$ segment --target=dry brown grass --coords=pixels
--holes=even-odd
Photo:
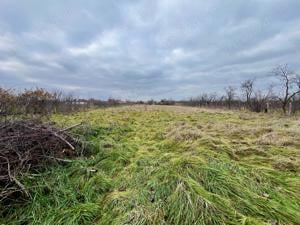
[[[178,123],[171,127],[167,132],[166,137],[172,139],[172,140],[181,141],[195,140],[201,138],[203,135],[202,131],[199,128],[188,125],[189,124],[182,123]]]
[[[278,159],[280,160],[276,160],[273,164],[273,167],[276,169],[283,171],[295,172],[299,171],[300,165],[299,161],[298,161],[294,159],[295,160],[287,159]]]
[[[296,134],[280,134],[276,132],[272,132],[264,134],[257,139],[256,143],[260,145],[269,145],[286,146],[298,146],[299,144],[299,138],[297,138]]]

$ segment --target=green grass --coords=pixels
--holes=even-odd
[[[140,106],[142,107],[126,107],[96,110],[69,116],[54,115],[53,120],[64,126],[83,121],[88,122],[93,129],[85,135],[92,144],[90,156],[80,158],[66,165],[54,165],[44,173],[28,176],[21,181],[29,187],[33,198],[24,204],[1,208],[0,224],[108,224],[128,224],[132,225],[163,224],[300,224],[300,173],[299,168],[300,152],[300,118],[287,118],[274,115],[255,114],[243,112],[228,112],[179,107]]]

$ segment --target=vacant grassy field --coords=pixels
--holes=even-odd
[[[30,187],[31,192],[35,193],[30,201],[24,205],[1,209],[2,213],[0,224],[108,224],[176,224],[180,225],[193,224],[300,224],[300,118],[286,118],[275,115],[256,114],[241,112],[230,112],[168,106],[136,106],[96,110],[71,116],[56,116],[52,119],[64,126],[84,121],[89,122],[92,128],[87,135],[89,140],[93,143],[92,154],[86,158],[79,159],[65,165],[53,166],[49,171],[29,177],[23,182]]]

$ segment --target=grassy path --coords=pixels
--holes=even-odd
[[[299,173],[300,147],[300,120],[296,118],[269,117],[265,115],[202,110],[182,107],[126,107],[92,111],[71,116],[56,116],[53,120],[62,124],[72,124],[82,121],[88,121],[93,128],[87,137],[94,145],[91,156],[76,161],[66,166],[57,166],[42,174],[30,177],[25,182],[35,194],[32,200],[22,207],[12,207],[0,221],[5,224],[126,224],[300,224],[300,177]]]

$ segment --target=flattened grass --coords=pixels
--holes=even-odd
[[[0,223],[9,224],[117,224],[145,225],[152,224],[269,224],[300,224],[300,185],[298,139],[300,132],[297,118],[273,118],[260,114],[214,111],[180,107],[127,107],[97,110],[70,116],[57,116],[52,119],[62,124],[70,124],[82,121],[88,121],[93,129],[86,135],[92,144],[90,156],[78,160],[67,165],[58,165],[41,174],[27,178],[23,182],[30,187],[34,197],[25,204],[1,209]],[[262,141],[270,132],[278,135],[276,141]],[[283,145],[281,140],[289,140],[289,145]]]

